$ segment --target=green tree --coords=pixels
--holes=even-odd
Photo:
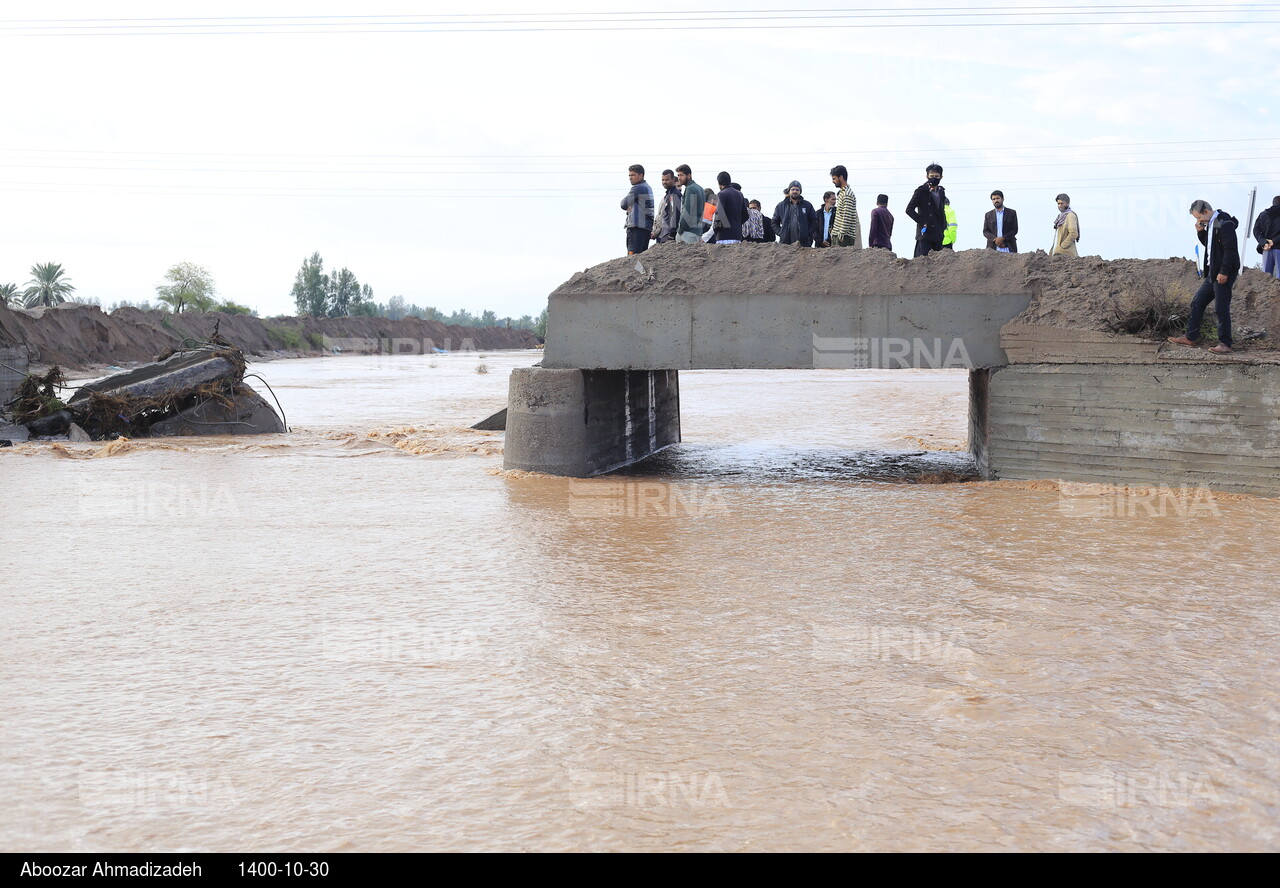
[[[142,311],[152,311],[158,309],[148,300],[134,302],[127,300],[121,300],[111,304],[107,310],[109,314],[121,308],[130,308]]]
[[[327,313],[329,317],[345,317],[351,315],[352,303],[359,300],[361,293],[360,285],[355,275],[346,267],[328,277],[328,300]]]
[[[379,308],[374,299],[374,294],[372,288],[366,284],[361,286],[359,293],[353,297],[350,314],[357,317],[374,317],[379,315]]]
[[[21,305],[22,301],[22,296],[16,284],[9,283],[7,284],[0,284],[0,305],[6,306],[10,304]]]
[[[323,259],[317,251],[304,261],[295,278],[291,294],[295,300],[296,309],[299,315],[309,315],[315,317],[324,317],[327,313],[329,284],[328,277],[323,271]]]
[[[547,331],[548,309],[544,308],[537,320],[533,328],[533,332],[541,339],[545,340]]]
[[[230,300],[224,300],[216,305],[214,310],[227,314],[257,316],[257,312],[249,307]]]
[[[386,315],[390,320],[398,320],[406,316],[406,307],[404,297],[400,295],[396,295],[391,297],[388,303]]]
[[[31,272],[33,279],[29,281],[23,294],[26,307],[51,306],[66,302],[69,296],[76,288],[64,277],[65,271],[60,263],[44,263],[31,266]]]
[[[497,326],[498,319],[495,312],[491,310],[484,310],[477,321],[478,326],[488,327]]]
[[[210,273],[203,267],[191,262],[180,262],[171,267],[164,275],[169,284],[156,285],[157,299],[167,305],[176,313],[186,310],[205,311],[211,310],[216,304],[214,282]]]

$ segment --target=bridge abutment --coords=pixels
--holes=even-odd
[[[510,382],[504,468],[575,477],[588,477],[605,473],[639,461],[680,440],[679,389],[677,370],[642,370],[554,369],[536,367],[513,370]]]

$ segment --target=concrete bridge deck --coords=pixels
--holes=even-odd
[[[1064,326],[1039,326],[1016,320],[1033,299],[1032,294],[711,294],[645,289],[638,292],[558,292],[551,297],[549,333],[542,365],[512,373],[504,466],[582,478],[619,469],[680,441],[679,370],[686,369],[962,368],[969,371],[969,447],[984,478],[1045,479],[1139,486],[1196,487],[1280,497],[1280,365],[1263,361],[1214,361],[1203,355],[1172,355],[1158,342]]]
[[[666,294],[646,292],[552,295],[543,368],[562,369],[659,370],[704,369],[768,369],[948,367],[975,369],[1008,364],[1000,339],[1000,327],[1028,308],[1030,294],[972,295],[909,294],[819,295]]]

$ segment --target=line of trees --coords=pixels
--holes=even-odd
[[[153,305],[150,301],[131,302],[127,300],[114,303],[108,310],[131,306],[142,310],[193,311],[218,311],[231,314],[257,314],[251,308],[228,300],[219,301],[215,295],[216,289],[212,276],[206,268],[190,262],[179,262],[165,273],[166,284],[156,285],[157,303]],[[31,267],[32,280],[21,291],[16,284],[0,284],[0,304],[26,308],[49,307],[68,302],[97,306],[101,304],[96,297],[78,297],[74,295],[75,289],[60,263],[41,263]]]
[[[75,289],[60,263],[41,263],[31,266],[32,280],[20,291],[16,283],[0,284],[0,303],[25,308],[48,307],[69,301]]]
[[[315,317],[386,317],[394,320],[411,317],[465,327],[495,326],[529,330],[545,338],[547,313],[545,308],[539,316],[499,317],[493,310],[484,309],[477,315],[463,308],[447,315],[434,307],[407,303],[402,295],[393,295],[385,304],[375,301],[373,289],[367,284],[361,284],[354,273],[346,267],[326,274],[322,257],[316,252],[302,262],[291,291],[298,314]],[[111,304],[109,312],[123,307],[179,313],[187,311],[258,315],[256,311],[230,300],[217,300],[215,280],[207,269],[195,263],[183,261],[171,266],[164,275],[165,282],[156,286],[156,302],[122,300]],[[52,306],[71,301],[92,305],[100,304],[96,298],[74,297],[75,289],[60,262],[32,265],[32,278],[22,290],[16,284],[0,284],[0,304],[29,308]]]
[[[545,337],[546,310],[537,318],[527,314],[518,318],[497,316],[495,312],[485,309],[476,315],[463,308],[447,315],[434,307],[407,303],[403,296],[394,295],[385,303],[376,302],[372,288],[367,284],[361,284],[353,272],[345,267],[331,273],[325,273],[323,259],[318,251],[304,260],[295,278],[291,293],[298,314],[314,317],[346,317],[351,316],[386,317],[395,321],[408,316],[460,326],[495,326],[530,330]]]

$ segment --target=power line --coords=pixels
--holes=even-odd
[[[438,169],[302,169],[286,167],[268,169],[239,167],[223,168],[187,167],[100,166],[80,164],[44,164],[6,163],[10,169],[50,169],[150,173],[163,173],[167,172],[217,174],[231,173],[254,175],[260,174],[330,175],[461,176],[494,176],[494,170],[457,167]],[[971,165],[948,165],[947,170],[963,170],[1105,166],[1119,166],[1127,162],[1111,161],[1080,161],[1064,160],[1015,163],[996,161]],[[1126,163],[1149,165],[1166,164],[1206,163],[1205,158],[1150,159],[1136,158]],[[796,168],[756,168],[738,165],[737,172],[786,175]],[[907,168],[904,164],[888,167],[851,167],[851,171],[861,173],[896,172]],[[589,170],[580,168],[573,171],[575,176],[617,176],[618,169]],[[522,176],[537,175],[562,175],[567,171],[522,168],[516,171]],[[1278,160],[1280,155],[1252,155],[1247,157],[1226,159],[1239,161]]]
[[[613,161],[627,161],[632,158],[658,156],[683,157],[697,160],[731,158],[803,157],[846,158],[852,155],[890,155],[913,154],[947,156],[962,152],[1028,152],[1091,151],[1096,149],[1177,145],[1220,145],[1265,142],[1280,143],[1276,136],[1228,139],[1170,140],[1064,145],[1056,145],[924,148],[891,148],[862,150],[834,149],[817,152],[746,152],[742,153],[665,151],[644,150],[612,154],[350,154],[343,153],[295,154],[212,152],[173,152],[35,148],[29,147],[0,147],[0,153],[128,155],[143,157],[258,158],[280,158],[282,162],[306,158],[334,159],[339,158],[446,160],[465,159],[502,160],[523,159],[580,161],[596,158]]]
[[[291,16],[253,16],[4,20],[0,29],[21,36],[141,36],[395,33],[542,32],[642,30],[748,30],[811,28],[895,28],[929,26],[962,27],[1047,27],[1108,25],[1265,24],[1276,20],[1256,17],[1280,11],[1280,4],[1242,4],[1108,5],[1070,9],[1047,6],[960,9],[927,7],[858,9],[764,10],[731,13],[720,10],[682,11],[678,10],[613,13],[510,13],[439,15]],[[1223,14],[1252,14],[1254,18],[1245,21],[1223,20]],[[1126,16],[1126,21],[1108,20],[1109,16]],[[1168,16],[1196,17],[1172,19]]]
[[[466,198],[510,196],[523,198],[540,197],[591,197],[616,194],[616,188],[570,189],[527,188],[523,189],[361,188],[327,188],[323,190],[288,189],[266,186],[254,190],[242,189],[234,191],[212,186],[197,191],[198,186],[96,183],[37,183],[25,182],[0,182],[0,186],[11,192],[50,192],[110,195],[135,194],[154,196],[247,197],[318,197],[377,198],[422,197]],[[1280,181],[1280,170],[1217,174],[1235,178],[1207,181],[1200,176],[1095,178],[1089,179],[1000,181],[1004,189],[1102,189],[1115,191],[1117,182],[1142,181],[1142,188],[1248,184],[1253,181]],[[885,191],[914,189],[920,182],[914,181],[876,184],[873,189]],[[986,188],[975,185],[953,185],[947,187],[950,194],[971,193],[986,194]]]

